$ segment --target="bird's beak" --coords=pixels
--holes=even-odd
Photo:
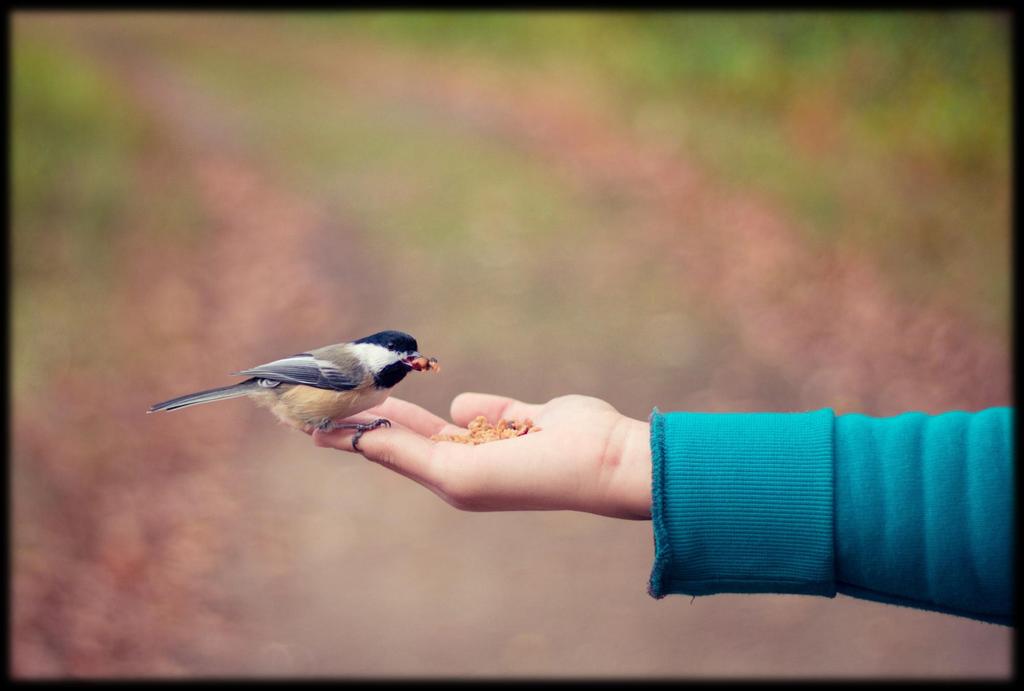
[[[439,369],[436,358],[428,358],[417,352],[412,352],[403,359],[404,364],[412,370],[421,371],[438,371]]]

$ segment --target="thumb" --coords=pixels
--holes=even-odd
[[[501,418],[511,419],[534,418],[539,414],[542,406],[535,404],[529,404],[511,398],[489,394],[470,392],[466,392],[456,396],[451,405],[451,416],[455,424],[465,428],[475,417],[482,415],[492,424]]]

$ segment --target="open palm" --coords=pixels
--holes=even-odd
[[[648,424],[625,416],[601,399],[576,395],[557,397],[544,404],[529,404],[501,396],[465,392],[454,399],[450,408],[453,424],[410,402],[393,398],[351,420],[368,421],[380,416],[391,420],[394,426],[370,431],[359,440],[359,450],[367,458],[421,483],[458,509],[474,511],[575,509],[620,518],[650,519],[651,467]],[[468,423],[481,414],[489,420],[530,418],[541,431],[476,446],[429,439],[433,434],[465,433]],[[316,444],[352,452],[352,431],[342,429],[331,433],[313,432]]]

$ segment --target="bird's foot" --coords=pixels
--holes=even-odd
[[[383,418],[379,418],[369,423],[338,423],[326,418],[317,425],[318,429],[328,432],[340,429],[355,429],[356,432],[352,439],[353,449],[359,452],[358,441],[365,432],[381,427],[390,427],[392,423],[388,420]]]

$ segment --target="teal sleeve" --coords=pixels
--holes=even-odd
[[[1011,408],[994,408],[975,413],[953,412],[933,416],[915,412],[887,418],[847,415],[836,417],[836,567],[839,592],[878,601],[950,613],[996,623],[1013,624],[1014,474]]]
[[[725,592],[848,595],[1008,624],[1013,622],[1013,465],[1011,408],[997,408],[975,413],[950,413],[933,417],[915,412],[887,419],[857,415],[834,416],[831,410],[791,413],[651,413],[655,558],[648,590],[654,598],[672,594],[702,595]]]
[[[808,413],[659,413],[656,409],[652,415],[653,504],[652,513],[655,535],[655,563],[649,590],[656,598],[672,592],[699,595],[726,592],[763,592],[835,595],[833,552],[833,415],[830,410]]]

